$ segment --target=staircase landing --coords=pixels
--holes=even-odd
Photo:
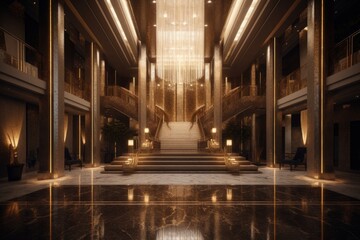
[[[164,173],[173,172],[171,173],[179,172],[206,173],[210,172],[215,173],[222,173],[229,172],[229,170],[225,164],[224,159],[224,155],[221,153],[208,153],[185,151],[181,152],[177,151],[163,151],[158,153],[142,153],[138,155],[138,164],[135,170],[137,172],[155,172]],[[234,155],[231,156],[239,163],[239,168],[237,172],[244,173],[258,173],[258,167],[252,164],[243,157]],[[130,156],[118,156],[111,164],[104,167],[104,173],[116,173],[123,172],[123,164]]]

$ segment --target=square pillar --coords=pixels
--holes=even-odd
[[[275,37],[269,44],[267,48],[266,67],[266,134],[266,152],[267,166],[271,167],[275,167],[277,162],[281,159],[281,131],[282,113],[278,109],[277,105],[278,93],[278,83],[281,77],[281,48],[280,41]]]
[[[215,139],[219,144],[220,148],[222,145],[222,98],[223,94],[222,69],[222,53],[221,46],[217,45],[214,50],[214,104],[213,102],[214,110],[214,128],[215,126],[217,132],[216,133]]]
[[[87,52],[85,73],[86,81],[89,85],[90,89],[88,89],[90,93],[90,112],[85,114],[85,134],[86,138],[85,151],[85,163],[89,164],[90,166],[94,167],[99,165],[101,160],[100,157],[100,142],[101,126],[100,101],[100,93],[101,79],[100,52],[98,48],[94,43],[91,43],[86,46]]]
[[[308,94],[307,98],[308,120],[307,162],[308,175],[315,178],[330,179],[334,179],[333,169],[332,154],[326,152],[327,145],[332,147],[333,131],[333,125],[329,123],[333,107],[327,96],[326,87],[326,68],[327,64],[325,52],[326,44],[325,38],[327,34],[325,25],[327,1],[321,0],[309,0],[307,18],[308,23],[307,44],[307,56],[308,60],[307,73],[307,84]]]
[[[139,55],[138,68],[138,118],[139,128],[138,132],[139,140],[139,146],[140,148],[145,141],[145,136],[144,131],[146,127],[147,121],[146,122],[147,104],[146,80],[147,72],[147,67],[146,50],[146,46],[142,45],[140,49]]]
[[[39,168],[38,179],[47,179],[56,178],[64,175],[64,71],[64,10],[62,1],[53,0],[49,1],[42,1],[40,4],[40,18],[44,19],[40,24],[40,44],[44,59],[43,64],[44,67],[43,78],[47,83],[47,87],[46,92],[40,102],[40,118],[41,130],[39,146]]]

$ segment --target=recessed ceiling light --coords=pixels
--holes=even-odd
[[[152,3],[156,3],[156,0],[153,0]]]
[[[158,25],[154,24],[153,26],[156,27]]]
[[[206,27],[208,27],[208,24],[203,25]]]
[[[168,16],[167,13],[164,13],[163,16],[165,18],[169,17]]]
[[[208,3],[212,3],[212,1],[210,0],[207,1]]]

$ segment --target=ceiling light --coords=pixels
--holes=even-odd
[[[208,27],[208,24],[203,25],[206,27]]]
[[[153,26],[156,27],[158,25],[154,24]]]
[[[153,0],[152,3],[156,3],[156,0]]]
[[[169,17],[168,16],[167,13],[164,13],[163,16],[165,18]]]
[[[212,3],[212,1],[210,0],[207,1],[208,3]]]

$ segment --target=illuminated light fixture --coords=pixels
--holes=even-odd
[[[241,6],[243,5],[244,1],[240,0],[235,0],[237,1],[233,1],[232,6],[231,4],[230,12],[226,21],[224,28],[223,35],[225,42],[227,41],[229,34],[237,16],[237,15],[240,11]]]
[[[145,128],[144,131],[144,133],[149,133],[149,128]]]
[[[128,191],[128,201],[133,201],[134,197],[134,189],[133,188],[129,188]]]
[[[154,24],[153,26],[156,27],[158,25]]]
[[[231,201],[232,199],[232,189],[230,188],[225,189],[227,190],[227,195],[226,193],[227,199],[227,201]]]
[[[126,19],[130,28],[132,35],[133,38],[136,43],[137,43],[138,39],[137,35],[131,15],[130,10],[130,6],[129,8],[128,1],[126,0],[121,0],[120,3],[123,10],[125,14]]]
[[[211,131],[212,133],[216,133],[217,131],[217,129],[216,128],[212,128]]]
[[[247,26],[249,21],[253,14],[257,6],[260,1],[258,0],[253,0],[242,22],[236,35],[234,39],[234,41],[238,41],[241,37],[244,31],[246,26]]]
[[[153,0],[152,3],[156,3],[156,0]]]
[[[109,9],[112,16],[119,31],[121,36],[124,41],[127,41],[127,38],[122,26],[118,17],[112,4],[110,0],[106,0],[106,2],[108,9]]]
[[[208,27],[208,24],[203,25],[206,27]]]
[[[204,31],[205,7],[204,0],[175,0],[171,1],[163,0],[157,0],[156,9],[156,23],[156,75],[161,79],[172,84],[177,84],[194,82],[204,76]]]
[[[307,110],[304,110],[300,112],[301,131],[302,135],[303,144],[306,145],[307,141],[308,130],[307,119]]]
[[[144,201],[145,203],[149,203],[150,196],[147,194],[145,194],[144,197]]]
[[[122,39],[123,39],[127,49],[132,56],[133,60],[136,61],[136,58],[129,44],[129,41],[127,36],[126,35],[123,27],[112,3],[111,0],[106,0],[105,2],[108,9],[113,19]],[[131,16],[132,16],[130,12],[130,8],[127,0],[121,0],[116,2],[120,4],[120,7],[124,16],[126,20],[126,25],[130,30],[133,42],[137,45],[138,39],[137,34],[135,28],[134,23]]]
[[[307,25],[304,29],[306,32],[308,29]]]
[[[134,146],[134,140],[133,139],[129,139],[128,142],[128,146]]]
[[[227,139],[226,142],[226,146],[232,146],[232,140],[231,139]]]
[[[212,3],[212,1],[210,0],[208,0],[207,3]]]
[[[217,197],[214,193],[214,195],[212,195],[212,201],[213,203],[217,202]]]

